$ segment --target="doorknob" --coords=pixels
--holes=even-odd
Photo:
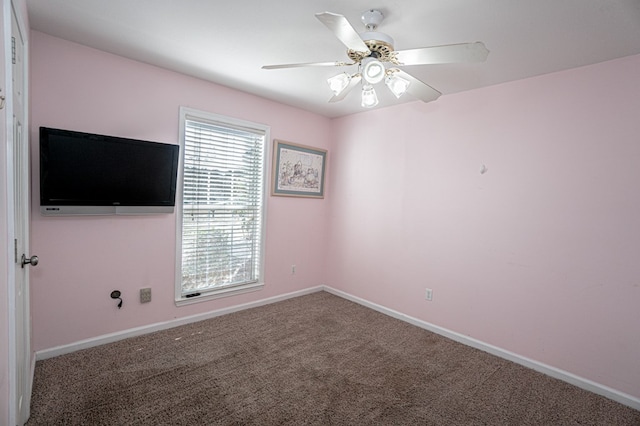
[[[25,265],[29,264],[33,266],[35,266],[37,265],[39,261],[38,257],[34,255],[29,258],[27,258],[25,254],[23,254],[21,260],[21,266],[23,269]]]

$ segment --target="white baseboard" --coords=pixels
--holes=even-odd
[[[372,309],[387,315],[451,339],[460,343],[481,350],[563,381],[583,389],[605,397],[640,411],[640,399],[617,390],[554,367],[478,340],[418,319],[393,310],[330,287],[324,286],[323,290],[335,295]]]
[[[446,337],[463,344],[481,350],[571,384],[586,390],[605,397],[640,411],[640,399],[606,386],[568,372],[478,340],[415,318],[325,285],[309,288],[294,292],[204,313],[108,334],[36,352],[36,359],[41,360],[121,340],[127,338],[167,329],[247,309],[265,305],[308,294],[314,293],[322,290],[372,309],[392,317]]]
[[[322,286],[318,286],[256,301],[220,309],[204,313],[134,328],[91,338],[80,341],[43,350],[36,352],[36,360],[42,360],[105,344],[114,342],[128,338],[146,334],[196,322],[243,310],[256,307],[261,306],[312,293],[321,291],[325,288]]]

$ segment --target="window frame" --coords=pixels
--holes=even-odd
[[[270,126],[263,124],[180,106],[179,134],[180,154],[179,162],[175,212],[176,220],[176,238],[175,263],[176,267],[174,284],[175,288],[175,302],[177,306],[186,305],[261,290],[264,286],[267,208],[268,176],[270,153]],[[262,168],[261,220],[260,231],[261,235],[258,273],[257,280],[254,282],[207,290],[196,296],[185,297],[182,292],[182,250],[184,167],[186,124],[187,120],[206,122],[221,126],[237,127],[264,132]]]

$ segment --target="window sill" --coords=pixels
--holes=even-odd
[[[262,290],[264,286],[264,282],[258,282],[234,287],[204,292],[201,295],[187,298],[183,296],[175,300],[176,307],[183,306],[217,299]]]

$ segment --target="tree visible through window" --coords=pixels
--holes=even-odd
[[[180,270],[176,294],[178,299],[198,293],[202,295],[239,290],[262,285],[264,198],[265,150],[269,127],[182,108],[181,112],[182,172],[182,203],[178,206],[179,226],[181,235],[178,253],[178,266]]]

